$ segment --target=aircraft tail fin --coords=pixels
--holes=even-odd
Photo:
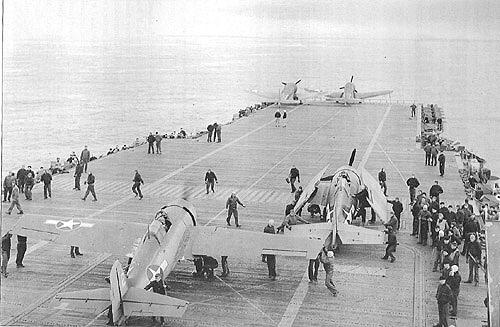
[[[180,318],[184,315],[188,305],[188,302],[183,300],[155,293],[131,286],[123,299],[123,311],[125,316],[156,316]]]

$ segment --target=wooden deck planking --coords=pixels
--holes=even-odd
[[[81,192],[72,191],[72,174],[55,176],[52,199],[43,200],[38,185],[33,203],[22,202],[26,212],[65,218],[93,216],[97,219],[149,222],[156,210],[169,201],[186,195],[197,208],[199,224],[225,225],[225,200],[230,191],[237,191],[246,208],[240,210],[240,220],[244,229],[262,230],[269,219],[281,220],[284,207],[292,195],[284,179],[293,163],[300,169],[303,186],[326,164],[330,164],[330,172],[347,163],[351,150],[357,148],[356,166],[361,159],[387,107],[383,105],[364,105],[355,108],[339,106],[300,106],[287,110],[290,117],[286,128],[275,128],[272,107],[223,127],[221,143],[207,143],[205,137],[193,140],[163,140],[163,155],[146,155],[146,146],[121,152],[91,163],[89,168],[96,176],[98,202],[80,201]],[[350,326],[395,325],[412,325],[415,296],[414,251],[420,251],[424,259],[426,319],[428,324],[436,322],[437,312],[434,297],[438,277],[430,272],[430,254],[428,249],[411,250],[415,242],[404,231],[398,236],[401,243],[408,244],[408,249],[400,246],[396,254],[399,259],[392,265],[379,259],[384,250],[384,246],[344,247],[336,259],[340,266],[378,267],[387,270],[387,277],[337,271],[335,280],[341,294],[333,299],[321,283],[309,286],[293,326],[333,324]],[[192,302],[184,318],[167,320],[171,326],[228,325],[278,325],[307,267],[306,261],[278,257],[279,282],[268,282],[266,265],[258,260],[246,262],[230,257],[231,276],[225,284],[219,281],[210,283],[191,279],[192,265],[180,264],[169,278],[172,288],[170,295]],[[415,146],[415,121],[407,118],[407,109],[393,105],[364,167],[375,176],[382,166],[387,171],[389,194],[407,201],[406,178],[414,171],[426,191],[438,174],[437,167],[424,167],[422,154]],[[48,245],[25,257],[26,269],[17,271],[10,267],[12,274],[2,282],[2,321],[8,312],[15,314],[18,303],[28,304],[86,264],[96,254],[86,253],[83,258],[69,259],[68,248]],[[93,321],[94,315],[87,312],[53,311],[47,303],[17,322],[29,325],[35,322],[46,325],[104,325],[105,317]],[[115,258],[110,258],[68,286],[66,290],[88,289],[107,286],[103,279]],[[463,202],[463,189],[452,159],[448,153],[446,176],[441,179],[445,192],[443,199],[457,203]],[[466,284],[462,288],[459,316],[485,316],[476,302],[484,286],[473,289]],[[133,197],[130,189],[134,169],[139,169],[146,183],[143,188],[146,197],[141,201]],[[215,194],[204,195],[203,177],[207,168],[214,170],[219,180]],[[133,325],[148,325],[148,319],[132,319]],[[20,288],[38,289],[35,294],[29,291],[15,291]],[[25,277],[31,271],[36,272],[37,279]],[[406,226],[411,228],[411,220],[405,212]],[[462,263],[462,279],[466,278]],[[471,301],[466,289],[471,289]]]

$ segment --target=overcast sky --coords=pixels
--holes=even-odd
[[[277,37],[298,38],[321,37],[400,38],[495,39],[500,39],[500,1],[456,0],[421,0],[417,1],[375,0],[342,1],[322,0],[312,1],[306,0],[249,0],[245,1],[235,0],[220,1],[206,0],[176,1],[160,0],[5,0],[5,36],[7,44],[19,39],[105,40],[120,38],[144,38],[162,35],[204,35],[250,37]]]

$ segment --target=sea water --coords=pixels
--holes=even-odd
[[[80,42],[44,40],[17,40],[4,49],[4,77],[2,171],[17,170],[21,164],[48,167],[57,156],[65,160],[73,150],[79,155],[85,144],[95,156],[106,153],[109,148],[131,144],[138,136],[142,141],[151,132],[169,133],[184,128],[188,133],[204,130],[209,123],[230,121],[239,109],[265,100],[247,91],[258,90],[277,96],[282,82],[301,81],[298,86],[335,92],[353,76],[358,92],[393,89],[392,98],[436,104],[444,108],[446,134],[470,147],[479,155],[487,158],[494,170],[499,171],[500,113],[497,107],[500,102],[498,87],[500,83],[500,42],[494,41],[311,38],[260,38],[175,36],[152,39],[142,42],[119,39],[108,42]]]

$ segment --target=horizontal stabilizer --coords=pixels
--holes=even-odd
[[[123,298],[123,308],[125,316],[157,316],[179,318],[183,316],[188,306],[188,302],[180,299],[175,298],[134,287],[130,287]]]
[[[342,244],[384,244],[386,240],[384,231],[380,231],[352,225],[348,224],[339,224],[337,232]]]
[[[110,304],[110,288],[98,288],[100,289],[87,290],[70,292],[60,293],[55,296],[51,303],[53,307],[66,310],[75,309],[91,309],[97,312],[101,312],[105,310]]]

